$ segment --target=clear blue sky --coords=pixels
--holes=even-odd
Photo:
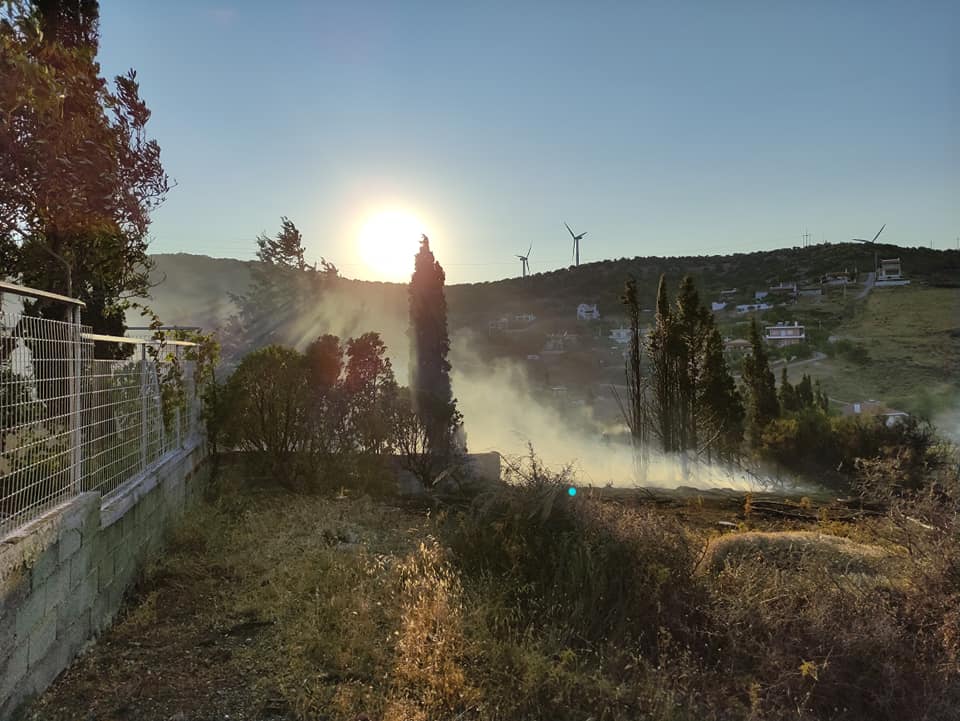
[[[178,184],[154,218],[152,250],[251,258],[257,233],[277,231],[281,215],[288,215],[304,232],[312,259],[324,255],[351,277],[376,277],[355,251],[357,228],[366,216],[382,207],[408,208],[424,219],[451,283],[516,276],[521,268],[513,256],[533,244],[533,272],[570,264],[570,243],[562,221],[587,232],[582,260],[654,254],[665,255],[744,251],[796,245],[807,228],[815,241],[871,237],[884,222],[887,242],[956,247],[960,224],[960,3],[954,2],[504,2],[153,2],[101,0],[101,62],[107,75],[137,68],[167,170]]]

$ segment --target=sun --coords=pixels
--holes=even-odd
[[[364,263],[379,279],[393,281],[403,281],[408,280],[413,271],[414,257],[418,250],[421,236],[427,232],[423,223],[414,213],[402,210],[384,210],[371,215],[361,226],[357,239],[359,255]]]

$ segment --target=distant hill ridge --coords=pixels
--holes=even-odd
[[[480,317],[516,312],[552,313],[573,308],[580,302],[598,303],[603,314],[619,313],[619,295],[628,276],[633,275],[640,281],[641,304],[653,307],[658,279],[663,273],[673,288],[686,273],[694,277],[706,301],[716,297],[721,290],[737,288],[742,298],[780,282],[812,282],[825,273],[858,269],[862,276],[874,269],[874,258],[901,258],[904,274],[915,282],[960,288],[960,251],[878,244],[841,243],[723,255],[660,257],[656,256],[612,259],[532,274],[527,277],[449,286],[447,296],[453,325],[474,323]],[[152,255],[156,265],[151,277],[153,284],[151,304],[167,323],[193,323],[217,328],[235,310],[229,296],[247,292],[253,261],[180,253]],[[367,296],[405,305],[405,284],[344,279],[342,288],[362,302]]]

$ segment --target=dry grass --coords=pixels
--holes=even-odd
[[[790,531],[775,532],[772,524],[715,537],[715,513],[706,502],[654,509],[585,499],[571,500],[546,477],[537,484],[481,500],[475,509],[437,516],[364,498],[342,499],[236,488],[218,502],[201,508],[177,530],[162,561],[149,569],[118,625],[31,709],[32,719],[167,720],[182,710],[188,719],[305,719],[401,721],[629,720],[843,719],[849,721],[918,718],[947,721],[960,700],[960,664],[954,656],[960,642],[956,543],[908,523],[904,528],[879,520],[856,524],[791,521]]]

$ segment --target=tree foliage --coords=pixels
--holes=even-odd
[[[458,438],[462,433],[461,420],[452,391],[450,376],[451,367],[447,358],[450,346],[447,325],[447,308],[444,293],[445,273],[430,248],[428,238],[424,234],[415,262],[415,268],[409,288],[410,332],[410,387],[413,406],[427,432],[430,453],[443,457],[451,457],[463,443]]]
[[[26,284],[77,297],[87,302],[83,319],[100,333],[122,334],[125,302],[131,296],[148,296],[147,234],[151,212],[162,202],[171,186],[160,162],[160,146],[146,134],[151,112],[140,96],[135,70],[115,78],[112,87],[102,78],[96,58],[99,36],[97,3],[90,0],[44,0],[30,4],[20,1],[4,3],[0,18],[0,157],[0,274],[18,277]],[[38,301],[32,310],[46,317],[62,319],[62,308]]]

